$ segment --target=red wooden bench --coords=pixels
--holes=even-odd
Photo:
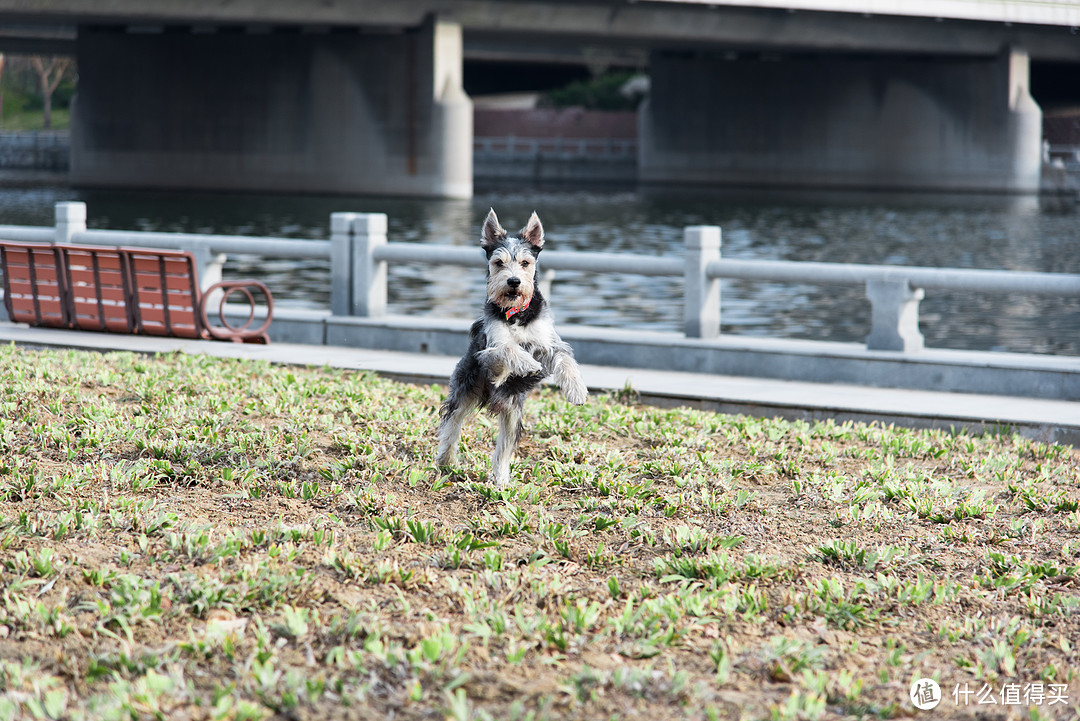
[[[128,300],[126,259],[118,249],[57,245],[57,249],[62,257],[70,326],[75,329],[135,333],[136,324]]]
[[[37,326],[58,327],[69,327],[69,320],[64,283],[63,257],[55,247],[48,245],[3,241],[0,245],[0,267],[4,280],[4,302],[9,320]]]
[[[4,273],[5,306],[10,320],[34,325],[153,335],[268,343],[267,329],[273,317],[273,298],[264,284],[254,280],[222,281],[201,292],[194,256],[189,252],[133,248],[121,248],[58,244],[41,244],[0,241],[0,269]],[[225,302],[238,293],[249,302],[247,321],[238,327],[225,318]],[[256,295],[261,295],[268,309],[263,323],[254,328]],[[217,299],[220,325],[211,324],[207,315],[207,303]]]

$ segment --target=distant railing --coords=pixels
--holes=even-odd
[[[0,146],[7,144],[25,144],[36,147],[58,147],[66,149],[70,140],[70,134],[67,130],[51,131],[30,131],[0,131]]]
[[[1080,145],[1047,144],[1044,160],[1048,162],[1060,161],[1063,166],[1069,170],[1075,170],[1080,169]]]
[[[563,158],[598,158],[629,159],[636,158],[637,150],[637,139],[601,138],[571,138],[555,137],[551,138],[521,137],[510,135],[501,137],[474,137],[474,152],[492,156],[504,156],[514,158],[534,158],[540,156],[547,156]]]
[[[923,337],[918,327],[918,307],[926,288],[997,293],[1015,292],[1048,295],[1080,295],[1080,275],[1052,273],[803,262],[721,259],[721,228],[714,226],[691,226],[684,230],[685,257],[681,259],[627,254],[545,251],[543,258],[544,269],[678,277],[684,277],[684,331],[687,337],[714,338],[720,335],[721,278],[805,284],[864,285],[871,304],[871,332],[867,339],[867,349],[914,352],[923,349]],[[368,236],[357,252],[367,258],[363,265],[376,280],[367,286],[358,286],[355,291],[363,298],[360,304],[381,314],[385,308],[385,263],[415,261],[466,266],[483,265],[475,249],[425,246],[386,242],[384,237]]]
[[[808,284],[864,285],[871,305],[871,331],[866,341],[868,349],[913,352],[923,349],[923,338],[918,327],[918,308],[926,289],[1080,297],[1080,275],[1074,274],[781,261],[725,259],[721,258],[721,229],[715,226],[690,226],[684,230],[685,257],[664,257],[617,253],[544,251],[542,264],[544,269],[676,277],[684,278],[684,331],[688,338],[717,338],[720,334],[722,279]],[[204,284],[218,282],[226,253],[303,258],[322,257],[330,259],[331,312],[338,316],[383,317],[387,309],[387,272],[389,263],[413,262],[481,268],[485,261],[479,248],[388,243],[386,214],[332,213],[329,241],[255,237],[85,229],[86,209],[84,203],[57,203],[55,229],[0,225],[0,238],[29,241],[176,248],[194,252]]]

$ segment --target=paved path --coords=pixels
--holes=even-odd
[[[878,388],[838,384],[823,384],[766,379],[585,365],[582,369],[587,385],[594,391],[622,390],[628,384],[647,402],[665,405],[688,405],[713,410],[770,417],[878,421],[913,427],[963,427],[975,430],[1001,424],[1011,425],[1025,436],[1080,445],[1080,403],[1015,397]],[[277,343],[265,346],[33,328],[0,322],[0,341],[32,347],[62,347],[101,351],[121,350],[143,353],[180,352],[235,358],[260,359],[274,363],[370,370],[408,382],[445,384],[456,362],[455,357],[338,347]]]

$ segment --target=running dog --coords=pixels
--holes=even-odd
[[[545,378],[551,375],[570,403],[581,406],[587,400],[587,390],[571,348],[555,331],[552,313],[537,284],[537,258],[544,245],[544,231],[537,214],[533,213],[525,227],[516,235],[507,234],[492,208],[483,224],[481,246],[487,257],[487,297],[481,318],[471,326],[469,349],[456,366],[451,378],[448,397],[442,406],[438,435],[437,465],[445,466],[455,465],[461,428],[467,416],[477,409],[488,408],[498,419],[498,435],[492,458],[492,480],[501,488],[509,483],[511,457],[520,440],[525,398]]]

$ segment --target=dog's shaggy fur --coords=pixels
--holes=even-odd
[[[552,315],[537,283],[537,258],[544,244],[543,228],[535,211],[525,227],[514,237],[500,226],[496,213],[492,209],[483,224],[481,245],[487,257],[487,299],[482,316],[471,328],[469,348],[452,373],[448,398],[442,406],[437,463],[444,467],[456,463],[457,447],[463,422],[470,413],[480,408],[490,409],[498,419],[499,432],[492,460],[492,479],[499,487],[509,483],[511,457],[520,440],[525,398],[549,374],[571,403],[579,405],[586,401],[587,391],[571,348],[556,334]]]

